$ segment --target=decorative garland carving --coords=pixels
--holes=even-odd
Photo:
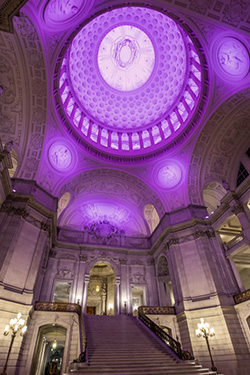
[[[248,300],[250,300],[250,289],[244,291],[243,292],[233,296],[235,304],[238,304],[244,302]]]

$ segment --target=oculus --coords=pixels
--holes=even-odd
[[[102,40],[98,52],[98,65],[101,75],[108,84],[115,89],[123,91],[129,91],[134,90],[142,86],[149,78],[153,70],[155,63],[155,52],[150,38],[140,29],[131,25],[122,25],[111,30]]]

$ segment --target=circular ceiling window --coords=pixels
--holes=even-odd
[[[145,84],[151,75],[155,64],[155,54],[153,45],[147,34],[137,27],[125,24],[112,29],[102,40],[98,52],[98,67],[101,74],[105,81],[113,88],[119,91],[131,91],[139,88],[144,84]]]
[[[157,149],[165,147],[184,131],[192,118],[201,98],[202,82],[202,70],[199,55],[191,39],[179,25],[172,19],[164,14],[153,9],[130,6],[111,10],[98,16],[85,25],[73,35],[61,62],[58,81],[60,100],[66,116],[67,127],[74,131],[84,144],[107,154],[113,154],[125,157],[147,154]]]

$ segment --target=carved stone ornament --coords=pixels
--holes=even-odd
[[[73,272],[70,270],[66,268],[62,268],[64,269],[60,269],[56,276],[56,278],[61,279],[73,279],[74,277]]]
[[[119,261],[121,265],[126,265],[127,263],[127,259],[123,258],[119,258]]]
[[[140,284],[145,283],[145,279],[143,275],[139,274],[133,274],[135,275],[131,275],[130,280],[130,282],[136,284]]]
[[[52,258],[56,258],[57,252],[56,251],[51,249],[49,253],[49,257]]]
[[[94,233],[95,235],[98,239],[101,238],[108,240],[114,236],[114,235],[119,234],[119,230],[117,226],[112,225],[109,221],[104,219],[105,220],[94,223],[90,226],[90,232]]]
[[[166,256],[161,256],[158,263],[157,271],[157,275],[160,276],[168,276],[169,274],[168,263],[166,258],[164,257]]]
[[[84,262],[86,262],[88,259],[88,255],[84,254],[83,255],[79,255],[79,261]]]

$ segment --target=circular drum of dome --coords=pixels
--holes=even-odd
[[[61,62],[58,80],[58,94],[65,113],[67,126],[73,130],[85,145],[101,153],[115,155],[125,159],[149,153],[169,145],[187,128],[201,99],[202,81],[202,69],[199,54],[191,39],[181,27],[170,17],[154,9],[133,6],[113,9],[94,18],[73,35]]]

